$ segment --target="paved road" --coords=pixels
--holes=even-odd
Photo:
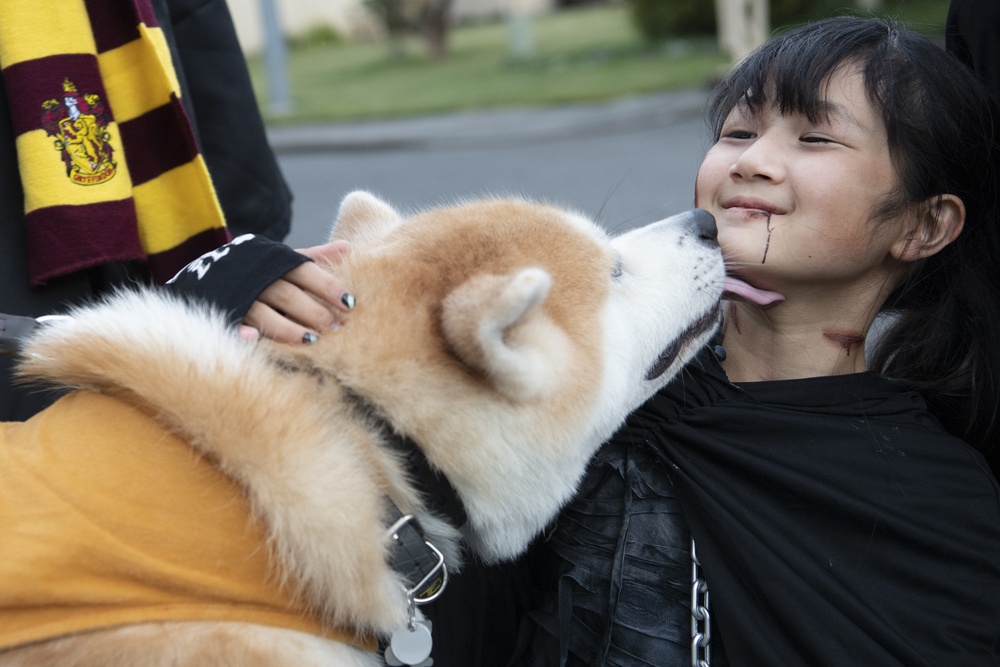
[[[589,215],[612,231],[652,222],[692,206],[694,175],[707,144],[702,115],[706,92],[691,90],[593,105],[543,109],[460,113],[428,118],[272,129],[270,136],[295,196],[293,228],[286,241],[295,248],[323,241],[339,200],[352,189],[366,189],[382,196],[399,208],[411,210],[486,194],[518,194],[568,206]]]

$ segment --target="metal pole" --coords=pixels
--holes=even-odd
[[[261,0],[262,15],[265,32],[265,64],[269,95],[269,109],[271,113],[281,115],[291,111],[292,105],[287,76],[286,55],[286,47],[275,0]]]
[[[514,60],[521,60],[530,58],[534,55],[535,47],[530,14],[530,4],[524,0],[509,0],[507,10],[507,22],[509,55]]]
[[[524,13],[510,13],[507,20],[509,43],[509,50],[511,58],[515,60],[523,60],[534,56],[534,42],[530,17]]]

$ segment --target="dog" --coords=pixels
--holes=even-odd
[[[77,389],[28,422],[3,425],[0,463],[0,665],[378,665],[377,638],[402,654],[421,620],[415,600],[441,594],[445,570],[458,568],[465,548],[489,563],[516,557],[570,499],[590,457],[634,409],[670,380],[718,329],[724,268],[711,215],[693,210],[611,238],[594,221],[556,206],[513,198],[486,198],[404,215],[371,193],[353,192],[342,201],[330,238],[349,240],[352,250],[327,266],[357,296],[356,308],[312,346],[241,341],[220,312],[153,289],[125,291],[43,327],[26,342],[18,370],[22,378]],[[437,508],[415,470],[422,460],[427,474],[451,490],[460,512]],[[418,583],[399,563],[429,560]],[[395,663],[418,664],[427,652],[421,646],[414,657],[394,656]]]

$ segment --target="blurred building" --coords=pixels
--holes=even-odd
[[[380,34],[381,27],[364,6],[363,0],[227,0],[241,44],[246,52],[253,53],[262,50],[265,32],[262,22],[261,2],[272,1],[276,4],[284,32],[288,36],[302,35],[319,26],[329,26],[342,35],[353,38],[371,37]],[[477,20],[503,16],[512,11],[524,13],[544,12],[563,5],[573,4],[573,0],[453,0],[452,15],[456,21]]]

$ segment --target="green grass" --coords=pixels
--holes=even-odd
[[[449,57],[438,62],[427,59],[422,41],[416,37],[403,41],[404,58],[392,58],[388,43],[343,43],[289,51],[289,74],[294,110],[287,117],[268,118],[269,122],[292,122],[420,115],[454,110],[506,106],[540,105],[612,99],[623,95],[653,92],[700,84],[718,73],[726,62],[711,40],[691,40],[660,47],[646,46],[635,31],[623,6],[566,10],[530,21],[535,49],[530,58],[512,59],[508,43],[508,26],[502,22],[458,27],[452,30]],[[266,111],[266,88],[262,63],[256,58],[250,60],[251,73],[263,107]]]
[[[427,58],[420,38],[408,38],[401,43],[403,57],[393,57],[387,42],[361,43],[316,40],[289,52],[289,76],[293,101],[293,112],[276,118],[268,114],[265,76],[260,58],[250,59],[251,75],[268,123],[289,123],[411,116],[478,108],[543,105],[607,100],[625,96],[703,85],[723,72],[728,63],[711,38],[676,40],[656,47],[644,44],[623,4],[566,10],[534,18],[530,23],[535,52],[528,58],[511,58],[508,24],[500,22],[455,27],[451,33],[449,57],[437,62]],[[893,15],[931,33],[942,33],[947,0],[886,0],[883,13]]]

